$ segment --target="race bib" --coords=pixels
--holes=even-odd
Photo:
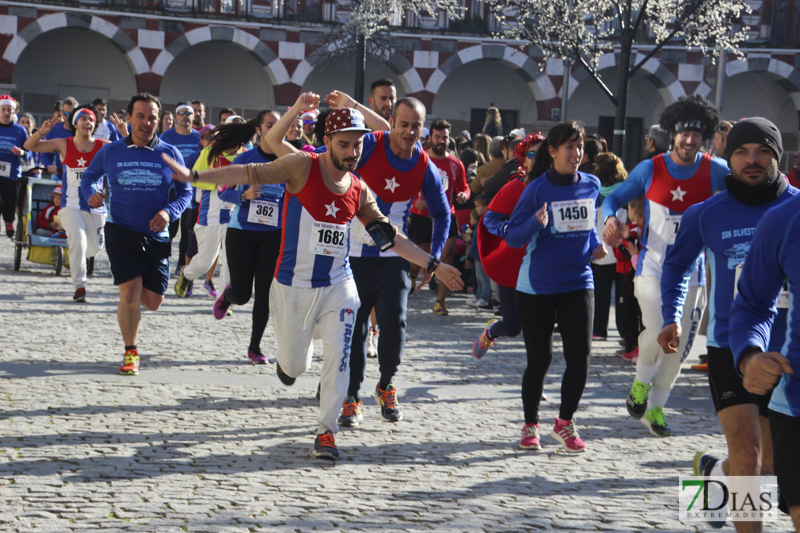
[[[578,199],[576,200],[560,201],[552,202],[551,205],[554,227],[558,233],[564,233],[591,230],[595,225],[594,199]]]
[[[278,212],[279,208],[278,203],[274,202],[258,200],[251,200],[249,206],[247,221],[251,223],[262,224],[272,226],[278,226]]]
[[[785,279],[776,301],[776,308],[781,309],[789,309],[789,297],[788,284]],[[736,266],[735,270],[734,289],[734,299],[738,293],[738,282],[744,267],[744,262]]]
[[[83,173],[86,169],[83,168],[79,169],[74,169],[67,167],[65,167],[68,184],[68,189],[74,191],[79,190],[80,186],[81,178]]]
[[[11,164],[8,162],[0,161],[0,176],[7,178],[10,177],[11,171]]]
[[[339,224],[316,221],[313,221],[312,230],[309,245],[309,252],[316,255],[339,257],[345,257],[347,254],[348,234],[347,224]]]
[[[682,215],[669,215],[665,217],[665,236],[666,244],[670,245],[674,245],[679,228]]]

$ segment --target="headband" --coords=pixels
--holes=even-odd
[[[97,120],[95,113],[92,110],[87,108],[83,108],[74,113],[72,119],[72,126],[76,126],[79,119],[84,116],[91,116],[94,120],[96,124]]]
[[[183,110],[186,110],[192,113],[194,113],[194,109],[193,107],[189,105],[184,104],[179,106],[176,109],[176,113],[177,113]]]
[[[8,105],[12,107],[12,108],[16,108],[16,102],[11,96],[7,95],[0,95],[0,105]]]

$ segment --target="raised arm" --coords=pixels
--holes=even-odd
[[[312,92],[307,92],[301,94],[293,106],[287,110],[269,131],[265,138],[268,145],[274,154],[279,157],[300,151],[285,140],[287,134],[292,124],[303,112],[315,109],[319,104],[319,95]]]
[[[334,90],[326,96],[325,101],[333,108],[347,107],[355,109],[361,112],[364,116],[366,126],[375,131],[385,131],[390,129],[390,125],[388,121],[370,108],[361,104],[345,93],[337,90]]]
[[[51,130],[55,124],[61,123],[60,119],[52,118],[43,122],[38,130],[32,133],[23,145],[24,150],[43,153],[57,152],[63,160],[66,153],[66,139],[62,138],[44,140],[44,138]]]

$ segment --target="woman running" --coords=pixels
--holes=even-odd
[[[566,368],[562,381],[560,411],[551,435],[570,452],[583,452],[587,446],[578,434],[573,418],[586,384],[591,343],[593,312],[593,281],[590,259],[603,257],[606,253],[595,228],[595,202],[600,189],[600,182],[595,176],[577,171],[583,154],[584,131],[576,122],[562,122],[553,127],[535,156],[533,166],[526,179],[528,184],[515,207],[505,230],[505,239],[510,247],[526,248],[517,282],[516,302],[527,353],[527,364],[522,383],[522,396],[525,422],[519,447],[540,450],[539,408],[546,374],[552,360],[553,329],[557,319],[562,339]]]
[[[220,193],[221,199],[235,204],[227,232],[227,261],[230,274],[230,283],[214,304],[214,316],[218,319],[224,318],[231,304],[244,305],[250,300],[255,282],[255,297],[253,306],[251,335],[247,356],[253,364],[266,364],[269,359],[261,352],[260,344],[269,319],[269,296],[281,243],[281,216],[285,184],[269,185],[241,185]],[[246,123],[220,126],[215,141],[220,150],[236,146],[248,139],[256,132],[259,142],[255,149],[238,155],[232,164],[267,163],[276,159],[266,141],[266,134],[280,118],[277,112],[263,109],[253,120]]]
[[[69,268],[75,290],[73,302],[86,302],[87,258],[93,258],[102,246],[106,212],[105,206],[98,208],[90,208],[86,200],[80,192],[80,181],[83,173],[89,165],[97,151],[109,141],[94,138],[93,134],[96,127],[96,115],[89,106],[82,106],[75,109],[66,123],[74,137],[43,140],[43,138],[61,119],[55,117],[44,122],[23,145],[26,150],[38,152],[57,152],[63,161],[64,175],[62,186],[63,191],[59,215],[61,224],[66,232],[68,246]],[[111,120],[121,135],[127,137],[128,133],[125,123],[113,114]],[[102,192],[102,186],[97,192]]]
[[[515,288],[524,251],[520,249],[510,248],[503,239],[508,221],[526,186],[526,176],[532,167],[535,156],[545,138],[542,133],[531,133],[517,145],[515,152],[521,168],[489,203],[488,209],[479,223],[477,230],[478,248],[481,264],[487,275],[498,284],[502,319],[488,321],[484,331],[473,343],[473,355],[480,360],[494,344],[495,339],[501,336],[514,337],[520,333],[521,327],[516,310],[516,299]]]

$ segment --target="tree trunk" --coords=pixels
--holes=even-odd
[[[359,33],[357,38],[356,59],[356,68],[355,79],[354,98],[357,102],[364,103],[365,78],[366,56],[366,40],[363,34]]]
[[[622,157],[625,151],[625,129],[627,110],[628,92],[630,79],[629,75],[631,55],[631,48],[623,43],[620,56],[617,92],[617,103],[614,126],[613,149],[618,156]]]

